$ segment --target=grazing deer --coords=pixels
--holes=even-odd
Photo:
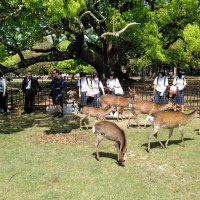
[[[133,91],[130,87],[129,90],[130,97],[126,97],[128,98],[122,96],[118,96],[109,94],[102,95],[100,98],[101,107],[103,108],[107,108],[111,106],[115,106],[118,113],[117,120],[119,120],[119,112],[121,115],[121,119],[123,119],[123,113],[124,107],[126,107],[130,105],[133,101],[136,95],[135,87]]]
[[[164,146],[157,138],[158,129],[163,128],[169,129],[169,136],[165,144],[165,147],[167,147],[170,138],[171,138],[173,131],[173,129],[178,127],[180,132],[183,145],[184,147],[184,142],[183,131],[184,127],[188,122],[197,117],[200,117],[200,111],[194,111],[188,114],[182,113],[183,112],[167,111],[161,111],[152,114],[150,120],[153,125],[153,132],[149,135],[148,140],[148,151],[150,151],[150,141],[152,137],[155,137],[162,147],[164,147]]]
[[[133,103],[131,105],[131,112],[128,118],[128,122],[127,126],[129,129],[130,119],[133,116],[136,123],[137,123],[138,127],[141,127],[138,121],[137,120],[138,115],[141,114],[147,114],[149,115],[158,111],[163,111],[173,107],[172,103],[166,104],[157,104],[153,102],[149,101],[133,101]],[[146,120],[144,127],[146,128],[146,125],[149,120],[149,117],[147,117]]]
[[[96,144],[95,142],[96,150],[96,159],[99,160],[99,156],[98,147],[101,141],[105,138],[107,139],[115,142],[115,146],[117,150],[118,154],[118,164],[124,166],[125,160],[125,156],[127,149],[127,141],[126,136],[124,130],[123,130],[118,126],[115,123],[107,121],[103,121],[96,123],[93,127],[93,131],[96,135]]]
[[[108,109],[104,109],[92,107],[85,106],[81,108],[80,112],[82,115],[80,121],[80,130],[82,130],[82,121],[84,121],[84,123],[87,129],[88,129],[88,127],[85,121],[88,116],[92,117],[96,117],[96,120],[100,119],[101,120],[105,120],[106,115],[110,114],[110,112],[115,111],[116,111],[115,107],[112,106],[112,107]]]

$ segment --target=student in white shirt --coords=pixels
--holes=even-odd
[[[181,109],[181,112],[185,111],[184,110],[184,89],[186,86],[187,85],[186,80],[183,74],[183,72],[179,71],[177,75],[177,77],[175,77],[173,81],[173,85],[177,87],[177,92],[173,100],[173,101],[175,105],[174,111],[175,110],[176,112],[177,105],[180,105]]]
[[[164,71],[160,71],[162,72],[159,72],[159,74],[155,79],[153,83],[154,85],[154,102],[160,104],[166,104],[167,102],[166,94],[166,90],[168,85],[168,80],[167,76],[166,76]]]
[[[100,107],[100,103],[99,99],[100,95],[100,88],[103,94],[105,94],[104,87],[102,83],[99,79],[98,74],[93,74],[91,78],[92,78],[91,81],[91,87],[94,94],[94,96],[93,100],[90,104],[90,106],[95,107]]]
[[[106,84],[108,89],[108,93],[114,95],[123,95],[124,93],[118,78],[115,77],[113,71],[110,75],[109,80],[108,78]]]
[[[86,96],[87,91],[88,92],[91,85],[91,82],[89,78],[87,78],[85,73],[84,72],[80,72],[80,79],[78,81],[77,85],[79,88],[79,93],[80,103],[80,107],[86,106],[87,104],[88,96]]]

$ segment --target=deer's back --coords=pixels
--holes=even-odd
[[[155,104],[154,102],[148,101],[133,101],[132,105],[133,107],[133,109],[138,110],[140,110],[141,113],[146,114],[150,113],[152,109],[153,107],[154,109]]]
[[[154,124],[154,126],[156,126],[164,128],[173,128],[181,126],[187,124],[188,120],[187,119],[187,114],[181,112],[169,111],[160,111],[153,114],[152,115],[154,119],[153,118]]]
[[[124,140],[125,136],[125,134],[123,130],[114,123],[112,122],[106,121],[102,121],[95,124],[95,130],[96,134],[100,134],[107,138],[108,139],[114,141],[119,141]]]
[[[102,95],[100,98],[100,101],[103,103],[110,105],[123,106],[127,106],[128,102],[128,99],[122,96],[111,95],[109,94],[104,94],[106,95]]]

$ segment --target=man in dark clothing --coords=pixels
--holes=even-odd
[[[37,79],[32,77],[32,72],[30,71],[28,71],[25,78],[23,79],[22,86],[22,92],[24,93],[25,97],[24,112],[21,114],[31,114],[29,113],[33,112],[34,108],[34,103],[35,97],[37,93],[37,91],[41,91],[41,87],[38,82]]]
[[[64,79],[60,75],[60,74],[59,70],[55,69],[54,68],[53,74],[53,78],[51,82],[51,89],[50,96],[52,97],[53,103],[56,107],[54,117],[60,118],[63,117],[63,97],[62,90],[66,87]]]

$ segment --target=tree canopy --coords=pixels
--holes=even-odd
[[[92,66],[101,76],[105,76],[111,71],[115,71],[118,75],[122,75],[122,67],[132,68],[136,64],[140,69],[144,68],[157,69],[163,65],[172,66],[176,66],[184,68],[200,68],[200,63],[199,59],[200,51],[200,18],[199,14],[200,4],[199,0],[110,0],[10,0],[1,0],[0,5],[1,16],[0,17],[0,70],[4,73],[10,72],[44,62],[55,62],[62,68],[65,64],[69,67],[73,65],[76,59],[79,64],[82,62]]]

